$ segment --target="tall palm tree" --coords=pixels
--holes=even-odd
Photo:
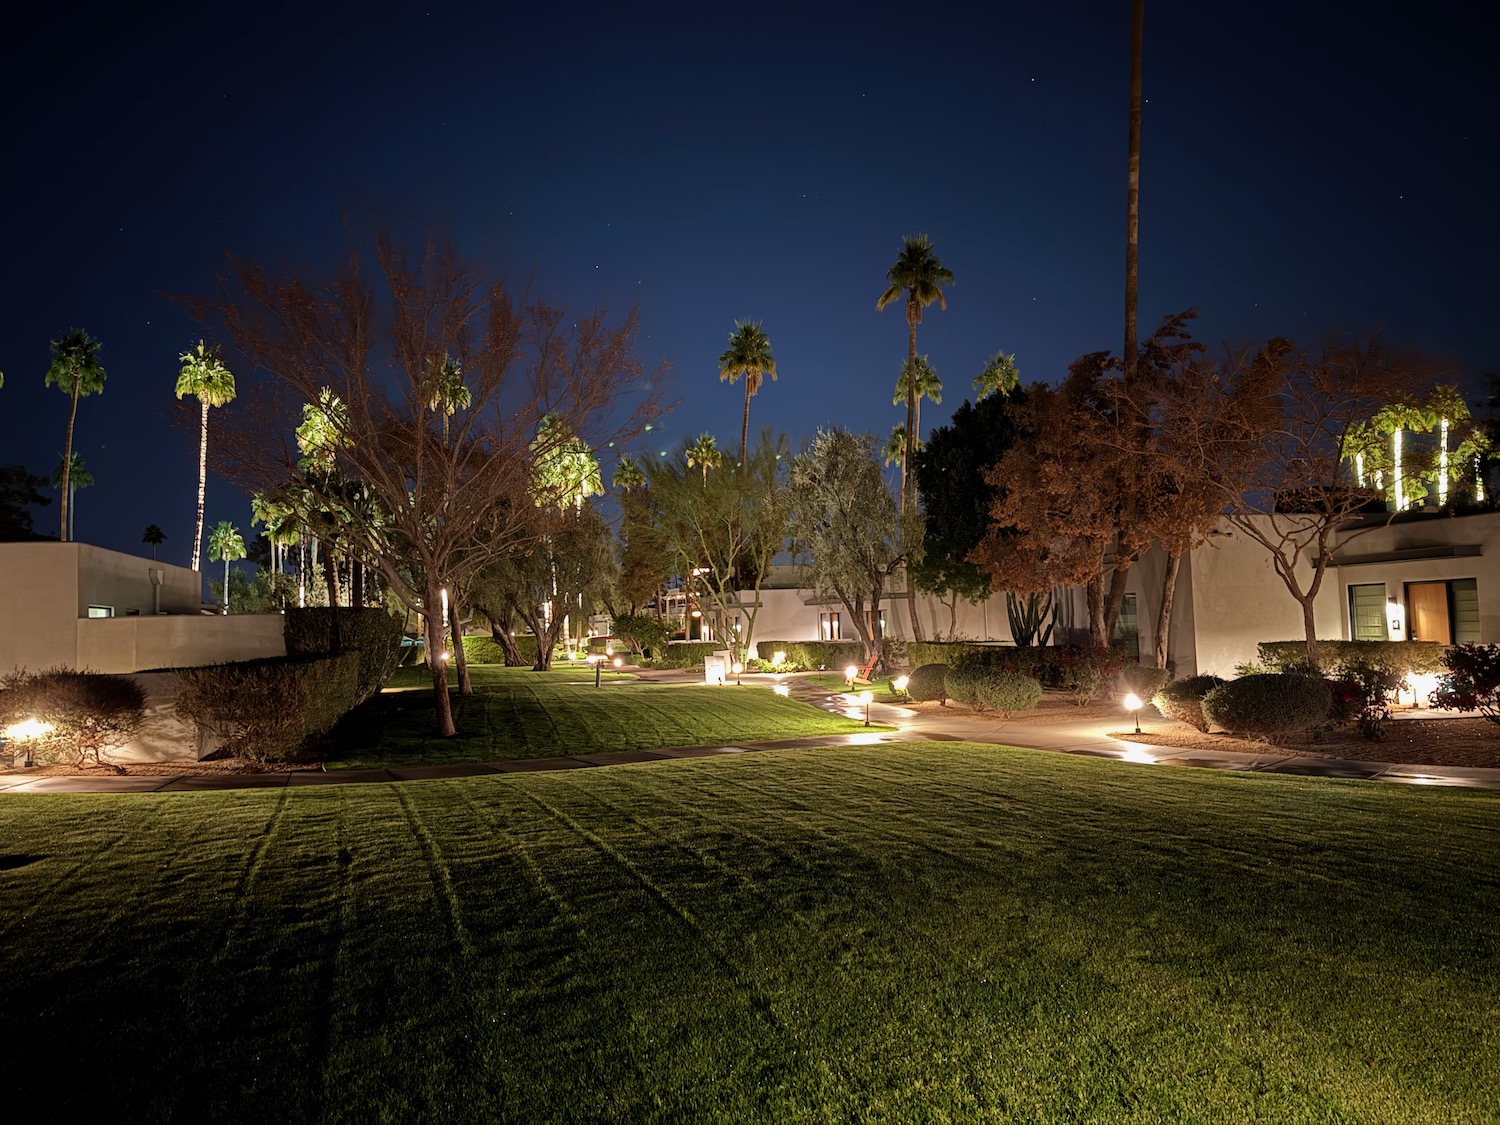
[[[903,423],[897,423],[893,428],[882,449],[884,464],[888,466],[902,460],[906,446],[905,435],[905,427]]]
[[[244,542],[237,528],[229,521],[221,521],[209,536],[209,557],[214,560],[224,560],[223,614],[227,615],[229,611],[229,578],[231,561],[244,558],[246,554]]]
[[[448,444],[449,431],[448,426],[449,419],[458,409],[466,409],[471,405],[472,395],[463,377],[461,366],[451,355],[445,354],[439,359],[435,357],[429,364],[427,380],[423,387],[423,402],[428,409],[441,412],[444,447]]]
[[[701,468],[705,485],[709,468],[716,468],[722,463],[722,455],[712,434],[705,433],[700,435],[696,441],[688,446],[685,452],[687,466],[691,468],[696,466]]]
[[[925,355],[903,365],[892,400],[894,406],[910,400],[916,404],[913,421],[917,428],[918,438],[909,445],[913,451],[920,446],[920,401],[925,397],[937,404],[941,404],[942,384]],[[903,459],[902,470],[902,492],[906,489],[907,462]]]
[[[923,309],[935,301],[941,309],[947,310],[943,286],[953,284],[953,275],[934,254],[930,238],[924,234],[904,236],[902,250],[895,263],[887,272],[888,285],[877,301],[878,311],[905,295],[909,340],[908,364],[916,364],[916,328],[922,321]],[[902,511],[910,505],[914,488],[914,477],[909,471],[917,437],[915,383],[907,397],[906,448],[902,466]]]
[[[63,458],[63,470],[60,536],[64,542],[69,539],[69,499],[71,491],[69,477],[72,461],[72,450],[78,398],[102,392],[106,374],[99,361],[102,345],[84,330],[75,328],[60,339],[51,342],[52,361],[45,376],[45,385],[56,386],[71,398]]]
[[[1123,374],[1127,382],[1133,382],[1137,368],[1138,231],[1139,207],[1140,138],[1142,110],[1142,60],[1144,0],[1132,0],[1132,15],[1127,172],[1127,230],[1125,302],[1125,335],[1123,357]]]
[[[53,486],[64,492],[65,507],[68,513],[67,533],[64,537],[67,541],[73,538],[76,525],[75,497],[78,490],[91,486],[94,482],[92,475],[86,468],[80,454],[74,452],[71,457],[61,461],[52,478]]]
[[[748,463],[748,420],[751,397],[757,393],[764,377],[768,374],[774,382],[777,378],[777,369],[768,337],[761,328],[763,322],[735,321],[735,331],[730,335],[729,348],[720,356],[720,380],[732,384],[742,375],[745,381],[745,403],[740,452],[742,466]]]
[[[998,351],[994,356],[988,358],[982,371],[973,381],[973,387],[976,393],[976,401],[980,401],[993,394],[1007,395],[1017,390],[1020,384],[1020,373],[1013,354],[1007,355]]]
[[[295,430],[296,441],[304,456],[298,463],[304,471],[316,468],[326,472],[334,467],[338,448],[344,444],[348,428],[348,408],[330,388],[324,387],[320,392],[317,403],[304,403],[302,421]]]
[[[556,503],[561,509],[570,505],[580,510],[587,497],[603,494],[602,476],[598,460],[585,442],[576,435],[564,420],[552,414],[543,416],[537,435],[530,447],[535,457],[534,474],[537,505]]]
[[[618,491],[629,491],[645,486],[646,480],[644,472],[638,463],[630,456],[622,456],[619,461],[612,476],[612,486]]]
[[[166,537],[159,525],[151,524],[145,529],[142,539],[142,543],[151,547],[153,561],[157,561],[157,550],[160,545],[165,542]]]
[[[207,434],[210,408],[222,406],[233,400],[236,392],[234,378],[222,362],[217,346],[210,348],[201,340],[196,347],[180,356],[181,366],[175,390],[178,400],[190,395],[199,398],[201,406],[199,472],[195,533],[191,555],[191,569],[199,571],[201,558],[200,551],[203,534],[206,481]]]

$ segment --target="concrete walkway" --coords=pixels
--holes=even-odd
[[[1500,769],[1392,764],[1286,754],[1269,747],[1263,753],[1215,751],[1154,746],[1111,736],[1108,732],[1125,721],[1102,725],[1095,721],[1028,724],[946,713],[920,712],[898,705],[871,703],[868,717],[873,724],[896,726],[897,730],[733,744],[563,756],[554,758],[350,771],[289,771],[252,774],[165,774],[122,776],[39,776],[24,770],[0,771],[0,794],[157,792],[161,793],[394,782],[589,768],[608,765],[748,753],[767,750],[929,741],[964,741],[1008,745],[1147,765],[1180,766],[1297,776],[1500,789]],[[832,693],[788,677],[793,696],[837,715],[865,719],[865,707],[841,693]],[[701,676],[650,675],[653,682],[698,681]]]

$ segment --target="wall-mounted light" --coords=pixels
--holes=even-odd
[[[1390,636],[1394,639],[1400,639],[1404,636],[1405,620],[1405,609],[1399,602],[1392,600],[1387,602],[1385,609],[1387,629]]]

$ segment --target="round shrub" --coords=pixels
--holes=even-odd
[[[945,681],[949,670],[946,664],[927,664],[914,669],[909,676],[907,692],[914,701],[946,701]]]
[[[1273,673],[1241,678],[1216,687],[1202,698],[1202,712],[1206,721],[1229,732],[1261,738],[1271,741],[1311,728],[1327,717],[1332,702],[1328,684],[1320,678],[1304,675]]]
[[[1039,681],[1032,677],[1021,673],[992,670],[988,670],[978,688],[979,702],[985,707],[1009,714],[1034,709],[1042,697],[1042,687]]]
[[[949,666],[941,686],[948,699],[983,710],[984,704],[981,699],[981,686],[987,677],[988,669],[975,665]],[[942,665],[930,665],[926,667],[945,667]]]
[[[1228,682],[1218,677],[1206,674],[1184,678],[1165,685],[1152,696],[1152,703],[1165,717],[1186,723],[1202,732],[1207,732],[1208,722],[1203,715],[1202,700],[1207,693]]]

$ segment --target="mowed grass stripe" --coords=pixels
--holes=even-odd
[[[42,1081],[58,1114],[342,1119],[649,1120],[1235,1119],[1492,1120],[1497,1114],[1500,886],[1488,861],[1500,818],[1495,795],[1169,771],[944,743],[783,752],[531,776],[383,786],[151,797],[26,797],[7,805],[8,829],[47,859],[0,875],[0,912],[9,913],[95,846],[77,827],[86,815],[125,843],[111,851],[110,878],[47,902],[0,952],[0,1035],[60,1041],[81,1028],[111,1048],[92,1058],[90,1083],[61,1081],[61,1056],[11,1053],[0,1072],[20,1098]],[[288,803],[246,895],[248,932],[205,971],[203,941],[236,919],[235,881],[280,796]],[[474,951],[458,957],[433,869],[439,854]],[[79,920],[117,917],[95,946],[71,944]],[[154,908],[163,864],[174,875],[162,898],[188,922]],[[203,823],[214,848],[181,847]]]

